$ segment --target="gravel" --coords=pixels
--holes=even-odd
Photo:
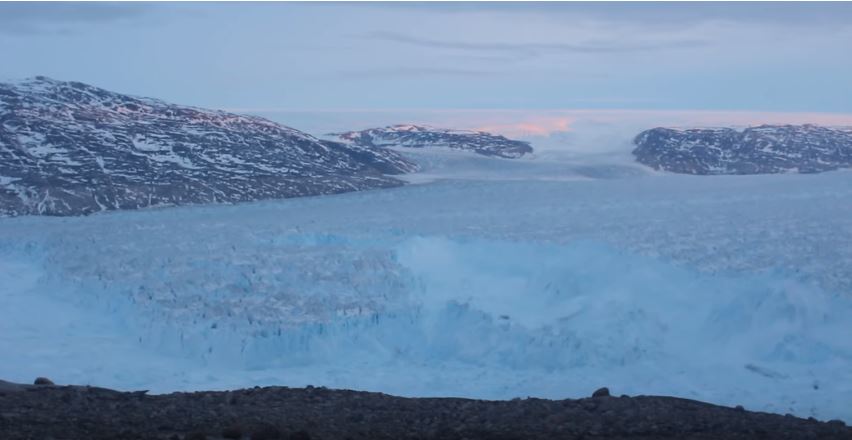
[[[145,392],[123,392],[88,386],[24,385],[0,381],[0,437],[4,440],[27,439],[167,439],[171,440],[208,439],[287,439],[291,440],[342,439],[489,439],[493,440],[536,439],[852,439],[852,429],[840,421],[827,422],[719,406],[686,399],[654,396],[614,397],[603,395],[575,400],[515,399],[508,401],[489,401],[453,398],[403,398],[377,393],[309,387],[305,388],[268,387],[226,391],[149,395]]]

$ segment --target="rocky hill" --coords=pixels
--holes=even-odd
[[[415,170],[416,166],[393,151],[319,140],[305,133],[262,118],[176,105],[153,99],[123,95],[77,82],[68,82],[38,77],[15,83],[0,83],[0,215],[76,215],[108,210],[205,203],[223,203],[337,193],[402,185],[401,181],[388,176]]]
[[[635,139],[636,148],[633,153],[639,162],[659,170],[688,174],[754,174],[777,173],[814,173],[852,167],[852,130],[830,128],[811,125],[765,125],[745,129],[741,131],[730,128],[707,128],[685,129],[656,128],[642,132]]]
[[[414,125],[395,125],[386,127],[330,134],[347,144],[373,148],[390,147],[425,148],[441,147],[446,148],[471,151],[482,155],[506,158],[518,158],[533,151],[529,143],[510,139],[503,136],[477,131],[454,130]]]

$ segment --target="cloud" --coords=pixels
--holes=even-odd
[[[512,137],[547,136],[557,132],[566,132],[571,131],[571,126],[576,122],[576,117],[570,116],[545,116],[532,119],[521,118],[518,122],[486,122],[476,126],[474,130],[501,134]]]
[[[389,67],[350,71],[342,71],[335,77],[350,78],[375,78],[398,77],[477,77],[494,74],[494,72],[470,69],[448,68],[422,67]]]
[[[650,26],[666,26],[689,27],[708,21],[720,21],[744,23],[761,23],[791,26],[831,26],[835,25],[846,26],[852,21],[852,2],[740,2],[735,3],[721,2],[437,2],[380,2],[363,4],[363,6],[387,9],[404,9],[451,14],[461,14],[487,12],[495,13],[540,15],[560,21],[570,17],[617,22],[637,23]]]
[[[634,135],[642,130],[658,126],[677,127],[714,127],[718,126],[745,127],[766,124],[813,124],[836,127],[852,127],[852,114],[834,113],[800,112],[723,111],[691,110],[562,110],[534,111],[520,112],[520,111],[486,114],[471,113],[466,116],[472,120],[481,121],[477,128],[487,131],[523,138],[542,136],[557,136],[561,133],[593,128],[622,127]]]
[[[0,4],[0,33],[13,34],[58,34],[72,32],[73,27],[138,18],[149,12],[152,8],[136,4],[97,3],[77,3],[73,2],[63,3],[46,2],[42,3],[4,2]]]
[[[491,52],[511,54],[521,57],[537,56],[543,53],[618,53],[683,48],[693,48],[709,45],[708,41],[697,39],[675,39],[666,41],[648,42],[622,41],[615,40],[605,41],[589,41],[582,43],[552,43],[548,42],[528,43],[484,42],[476,42],[444,40],[417,37],[400,33],[383,31],[375,31],[359,35],[363,38],[384,41],[421,47],[445,49],[478,52]]]
[[[731,111],[682,110],[628,110],[572,109],[533,110],[519,109],[460,109],[363,108],[311,110],[287,108],[228,109],[235,112],[255,114],[321,136],[325,133],[340,132],[396,124],[419,124],[447,128],[481,130],[531,142],[537,152],[560,151],[576,154],[605,154],[630,152],[633,139],[641,131],[658,126],[679,127],[716,127],[721,126],[744,127],[765,124],[801,124],[810,123],[827,126],[852,127],[852,114],[834,113]]]

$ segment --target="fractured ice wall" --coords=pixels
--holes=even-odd
[[[0,261],[0,280],[13,280],[23,264],[31,282],[0,284],[4,307],[0,311],[0,376],[27,381],[34,371],[61,381],[161,391],[270,384],[323,385],[415,395],[455,395],[492,398],[581,396],[604,384],[623,393],[669,394],[778,412],[852,419],[847,406],[852,397],[852,348],[846,335],[852,334],[847,246],[851,236],[846,174],[717,179],[711,189],[694,179],[665,177],[588,182],[507,182],[455,181],[369,193],[228,207],[223,206],[122,213],[74,219],[17,218],[0,223]]]

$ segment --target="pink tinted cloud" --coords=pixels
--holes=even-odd
[[[520,137],[529,136],[546,136],[555,132],[566,132],[571,131],[571,125],[577,118],[566,116],[560,117],[541,117],[528,120],[513,122],[497,122],[487,123],[475,127],[476,130],[492,133],[498,133],[510,136]]]
[[[363,129],[401,123],[422,124],[445,128],[480,130],[515,138],[547,137],[555,133],[561,133],[594,130],[617,130],[635,134],[644,129],[660,126],[681,127],[712,127],[725,126],[744,127],[765,124],[815,124],[819,125],[852,127],[852,114],[801,112],[718,111],[694,110],[625,110],[577,109],[536,110],[514,109],[337,109],[300,111],[296,109],[271,108],[267,109],[240,109],[242,113],[252,113],[264,115],[278,121],[317,134],[356,129]]]
[[[548,111],[532,111],[526,114],[509,111],[496,117],[492,114],[478,114],[473,111],[465,116],[472,119],[470,124],[474,129],[516,137],[539,136],[547,136],[557,132],[569,132],[575,130],[577,125],[593,124],[597,125],[610,124],[650,128],[658,126],[689,127],[711,127],[722,126],[745,127],[766,124],[813,124],[827,126],[852,127],[852,114],[793,112],[701,111],[690,110],[680,111],[630,110],[552,110]],[[475,120],[484,120],[477,124]]]

